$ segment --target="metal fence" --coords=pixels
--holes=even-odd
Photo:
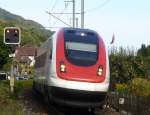
[[[132,95],[128,93],[120,93],[116,92],[112,92],[108,94],[107,103],[109,106],[115,109],[121,113],[127,115],[150,115],[150,97],[140,97]]]

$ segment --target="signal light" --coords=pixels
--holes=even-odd
[[[8,33],[11,31],[7,30],[5,31]]]
[[[20,28],[16,27],[5,27],[4,30],[4,43],[7,44],[20,44],[21,41],[21,37],[20,39],[21,33]]]
[[[17,29],[16,31],[15,29],[15,33],[18,33]]]

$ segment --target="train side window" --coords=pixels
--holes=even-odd
[[[49,58],[52,59],[52,49],[50,49],[50,53]]]
[[[53,48],[52,39],[50,39],[50,44],[49,42],[50,46],[50,49],[49,58],[52,59],[52,50],[53,50],[52,46]]]

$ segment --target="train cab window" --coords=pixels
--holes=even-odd
[[[89,34],[81,32],[71,32],[67,33],[67,31],[64,35],[65,41],[65,53],[66,57],[70,63],[80,66],[89,66],[93,65],[97,62],[98,56],[98,40],[97,35],[93,33],[94,34]]]

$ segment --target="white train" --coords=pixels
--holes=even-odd
[[[104,43],[102,39],[95,31],[87,29],[67,28],[62,28],[44,43],[44,45],[38,49],[35,65],[35,75],[33,83],[33,89],[41,93],[51,101],[58,104],[81,107],[96,107],[102,105],[102,101],[103,103],[109,87],[109,78],[110,80],[109,71],[109,66],[108,55],[107,55]]]

